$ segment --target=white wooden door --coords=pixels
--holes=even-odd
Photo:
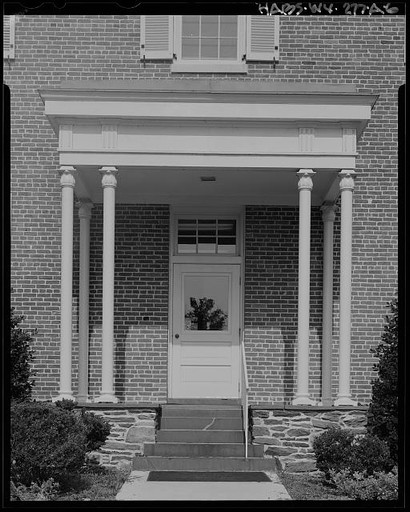
[[[174,264],[172,355],[171,395],[176,398],[235,398],[239,396],[239,318],[240,292],[239,294],[240,265]]]

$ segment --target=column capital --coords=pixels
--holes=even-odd
[[[116,175],[118,173],[118,169],[116,167],[112,166],[104,166],[99,169],[100,174],[101,172],[102,178],[102,188],[109,187],[115,188],[117,184]]]
[[[75,184],[75,176],[77,172],[76,168],[72,166],[60,166],[59,170],[60,176],[60,183],[61,187],[70,187],[74,188]]]
[[[323,222],[334,222],[336,214],[337,208],[336,204],[333,202],[325,202],[321,207],[322,214],[322,218]]]
[[[340,181],[339,186],[341,191],[344,190],[353,190],[354,188],[354,175],[357,173],[353,170],[348,169],[344,169],[339,172]]]
[[[79,200],[76,204],[76,205],[79,209],[78,211],[78,215],[81,220],[81,218],[90,219],[91,217],[91,210],[94,206],[94,204],[89,200]]]
[[[317,174],[311,169],[300,169],[297,173],[298,177],[299,175],[298,188],[300,190],[305,189],[312,190],[313,186],[313,183],[312,178],[314,174]]]

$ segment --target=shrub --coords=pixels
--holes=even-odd
[[[19,324],[24,320],[24,316],[16,315],[13,308],[11,308],[10,318],[10,395],[12,400],[19,401],[23,401],[30,400],[34,383],[33,379],[35,372],[30,365],[34,358],[34,352],[32,348],[32,336],[36,331],[31,332],[20,327]]]
[[[90,452],[98,449],[103,445],[110,433],[111,427],[109,422],[91,412],[86,412],[82,407],[81,412],[75,411],[77,404],[71,400],[65,399],[55,402],[56,406],[67,411],[71,411],[75,414],[77,414],[78,420],[82,422],[86,438],[86,452]]]
[[[388,472],[393,469],[394,463],[390,457],[390,452],[387,443],[372,435],[368,434],[357,438],[353,442],[353,447],[350,458],[349,463],[350,472],[365,472],[369,475],[371,475],[375,472]]]
[[[391,458],[396,462],[398,458],[398,302],[396,298],[389,303],[391,314],[386,316],[386,322],[382,336],[382,341],[376,348],[371,350],[379,359],[379,362],[374,365],[374,370],[378,372],[378,378],[373,382],[372,389],[372,397],[369,409],[368,424],[368,431],[372,434],[387,442],[389,446]]]
[[[339,472],[345,470],[350,474],[357,472],[363,472],[370,475],[374,472],[387,472],[391,470],[394,464],[389,455],[389,449],[386,443],[375,437],[368,434],[361,436],[357,436],[350,430],[333,427],[315,439],[313,443],[313,448],[315,452],[317,468],[323,472],[326,478],[331,480],[331,472]]]
[[[34,402],[12,404],[11,411],[11,478],[14,482],[29,485],[33,482],[39,484],[53,477],[58,483],[65,474],[79,469],[84,462],[86,451],[86,434],[82,422],[71,412],[50,404]]]
[[[84,426],[86,435],[86,451],[89,452],[99,449],[105,442],[110,433],[111,427],[109,422],[98,416],[90,412],[86,412],[85,413],[83,409],[81,415],[81,420]]]
[[[330,470],[340,471],[348,467],[351,452],[354,438],[354,434],[350,431],[335,427],[331,427],[325,432],[314,439],[313,444],[316,460],[316,467],[325,474],[326,478],[330,478]]]
[[[371,477],[362,472],[356,472],[351,475],[346,469],[338,472],[331,471],[331,476],[337,487],[344,494],[356,500],[398,500],[398,483],[397,468],[394,468],[392,472],[387,473],[379,472],[375,472]]]

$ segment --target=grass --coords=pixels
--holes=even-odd
[[[85,467],[82,471],[75,475],[69,475],[60,485],[57,491],[47,492],[47,483],[41,491],[37,489],[20,489],[19,499],[23,501],[114,501],[123,484],[129,475],[129,471],[105,467],[93,464]],[[350,500],[334,487],[325,482],[319,472],[314,474],[299,474],[280,472],[278,476],[293,500],[303,501],[312,500]]]
[[[28,487],[20,484],[16,486],[11,483],[11,501],[114,501],[117,494],[131,471],[108,468],[94,464],[89,464],[81,469],[79,473],[67,475],[63,481],[57,484],[51,479],[45,482],[40,485],[34,484]]]
[[[280,472],[279,477],[282,483],[285,487],[288,493],[293,500],[350,500],[352,499],[344,495],[334,487],[324,481],[323,477],[320,473],[302,474]]]
[[[77,475],[71,475],[61,487],[59,494],[53,499],[56,501],[113,501],[129,474],[129,471],[120,470],[113,468],[106,468],[102,466],[95,466],[94,468],[89,467],[81,473]]]

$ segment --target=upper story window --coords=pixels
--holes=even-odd
[[[239,56],[238,53],[238,16],[181,16],[181,36],[180,43],[181,49],[180,54],[182,60],[229,60],[237,61]]]
[[[172,60],[171,72],[239,72],[246,73],[248,61],[277,61],[279,56],[279,16],[202,16],[198,15],[176,16],[155,16],[141,16],[141,59],[146,60]]]
[[[3,59],[14,59],[15,53],[14,54],[15,42],[15,15],[3,15]]]

